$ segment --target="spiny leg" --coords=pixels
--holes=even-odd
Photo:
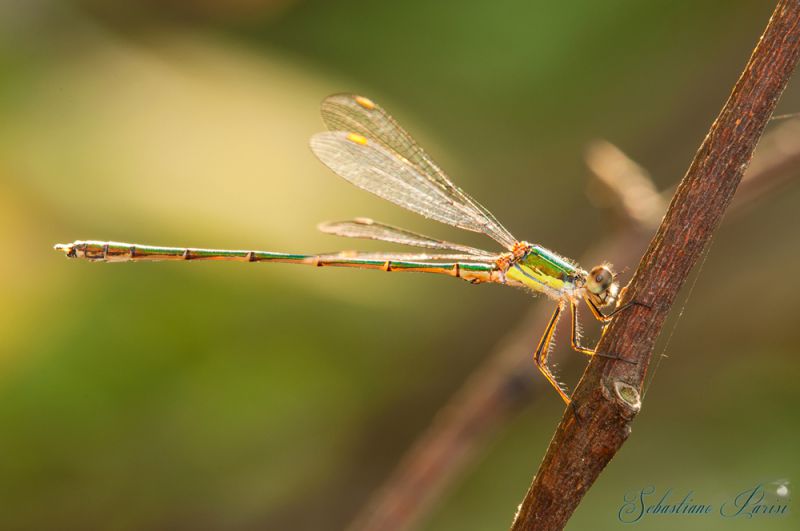
[[[594,349],[582,346],[579,341],[578,326],[578,311],[576,302],[571,300],[570,302],[572,323],[571,332],[571,346],[576,351],[590,356],[597,355],[601,357],[612,359],[621,360],[629,363],[633,363],[620,357],[603,353],[599,353]],[[627,305],[622,308],[629,306]]]
[[[650,309],[649,305],[633,300],[626,303],[620,307],[613,310],[610,314],[606,315],[602,311],[588,296],[584,295],[584,300],[595,318],[599,321],[605,323],[609,322],[616,314],[635,305],[641,306]]]
[[[547,359],[554,332],[560,315],[563,310],[564,302],[559,302],[540,340],[534,355],[534,360],[539,370],[555,389],[567,405],[571,405],[571,400],[558,383],[547,365]]]
[[[577,305],[574,301],[570,301],[572,326],[571,327],[571,347],[576,351],[591,356],[597,352],[593,349],[580,345],[579,341],[578,322],[578,312]]]

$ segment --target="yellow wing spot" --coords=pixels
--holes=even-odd
[[[366,109],[370,110],[374,109],[375,105],[375,103],[371,100],[365,97],[361,96],[356,96],[355,99],[356,103]]]
[[[359,135],[355,133],[349,133],[346,138],[350,141],[357,144],[362,145],[366,145],[367,143],[367,139],[363,136]]]

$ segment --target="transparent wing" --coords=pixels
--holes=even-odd
[[[441,250],[457,251],[467,255],[483,257],[492,257],[496,259],[496,255],[477,248],[436,239],[403,229],[376,222],[368,218],[357,218],[353,220],[334,222],[325,222],[318,225],[319,230],[326,233],[346,237],[378,240],[412,246]]]
[[[323,100],[321,112],[323,120],[331,131],[349,133],[367,140],[368,144],[383,151],[385,157],[396,159],[396,165],[407,165],[413,170],[414,178],[407,181],[411,189],[419,190],[420,194],[415,203],[407,201],[401,202],[376,191],[380,184],[376,183],[370,189],[362,179],[360,185],[338,171],[339,162],[326,148],[331,147],[324,137],[314,136],[321,144],[319,152],[312,138],[312,149],[323,162],[340,175],[363,188],[410,210],[425,215],[432,201],[446,201],[449,208],[448,215],[439,217],[432,215],[426,216],[467,230],[485,233],[510,250],[517,241],[497,220],[488,210],[453,183],[404,129],[399,126],[394,119],[379,106],[367,98],[350,94],[337,94]],[[371,164],[379,161],[373,158],[363,163]],[[378,172],[373,172],[373,178],[380,179]]]
[[[491,222],[485,218],[476,219],[476,212],[459,202],[407,161],[382,146],[354,133],[338,132],[316,133],[311,140],[311,147],[320,160],[337,174],[359,187],[420,215],[464,229],[487,234],[509,249],[513,249],[515,239],[499,235],[492,229]]]

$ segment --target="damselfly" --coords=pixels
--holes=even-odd
[[[426,236],[364,218],[320,224],[319,228],[324,232],[344,237],[370,239],[423,248],[428,251],[417,253],[371,253],[349,252],[322,255],[294,254],[248,250],[227,250],[163,247],[105,241],[79,241],[54,246],[68,257],[110,262],[167,260],[225,260],[251,262],[281,262],[319,266],[336,266],[383,270],[387,272],[421,272],[441,274],[476,283],[488,282],[520,287],[544,294],[558,303],[533,354],[536,365],[566,403],[570,405],[570,398],[554,377],[546,362],[559,316],[569,307],[572,322],[571,347],[581,353],[594,356],[595,350],[580,345],[578,329],[578,303],[583,299],[597,321],[607,322],[611,315],[604,315],[600,308],[614,303],[618,294],[618,286],[609,265],[599,265],[587,272],[571,261],[543,247],[514,238],[487,209],[454,184],[412,138],[379,106],[367,98],[348,94],[337,94],[324,99],[321,110],[322,118],[329,130],[312,136],[311,149],[326,166],[355,185],[422,216],[463,229],[487,235],[505,248],[504,252],[495,253]]]

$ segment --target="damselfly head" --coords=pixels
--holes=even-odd
[[[599,306],[603,306],[613,303],[618,295],[619,287],[615,280],[615,275],[608,265],[600,265],[593,268],[587,276],[584,287],[589,297]]]

